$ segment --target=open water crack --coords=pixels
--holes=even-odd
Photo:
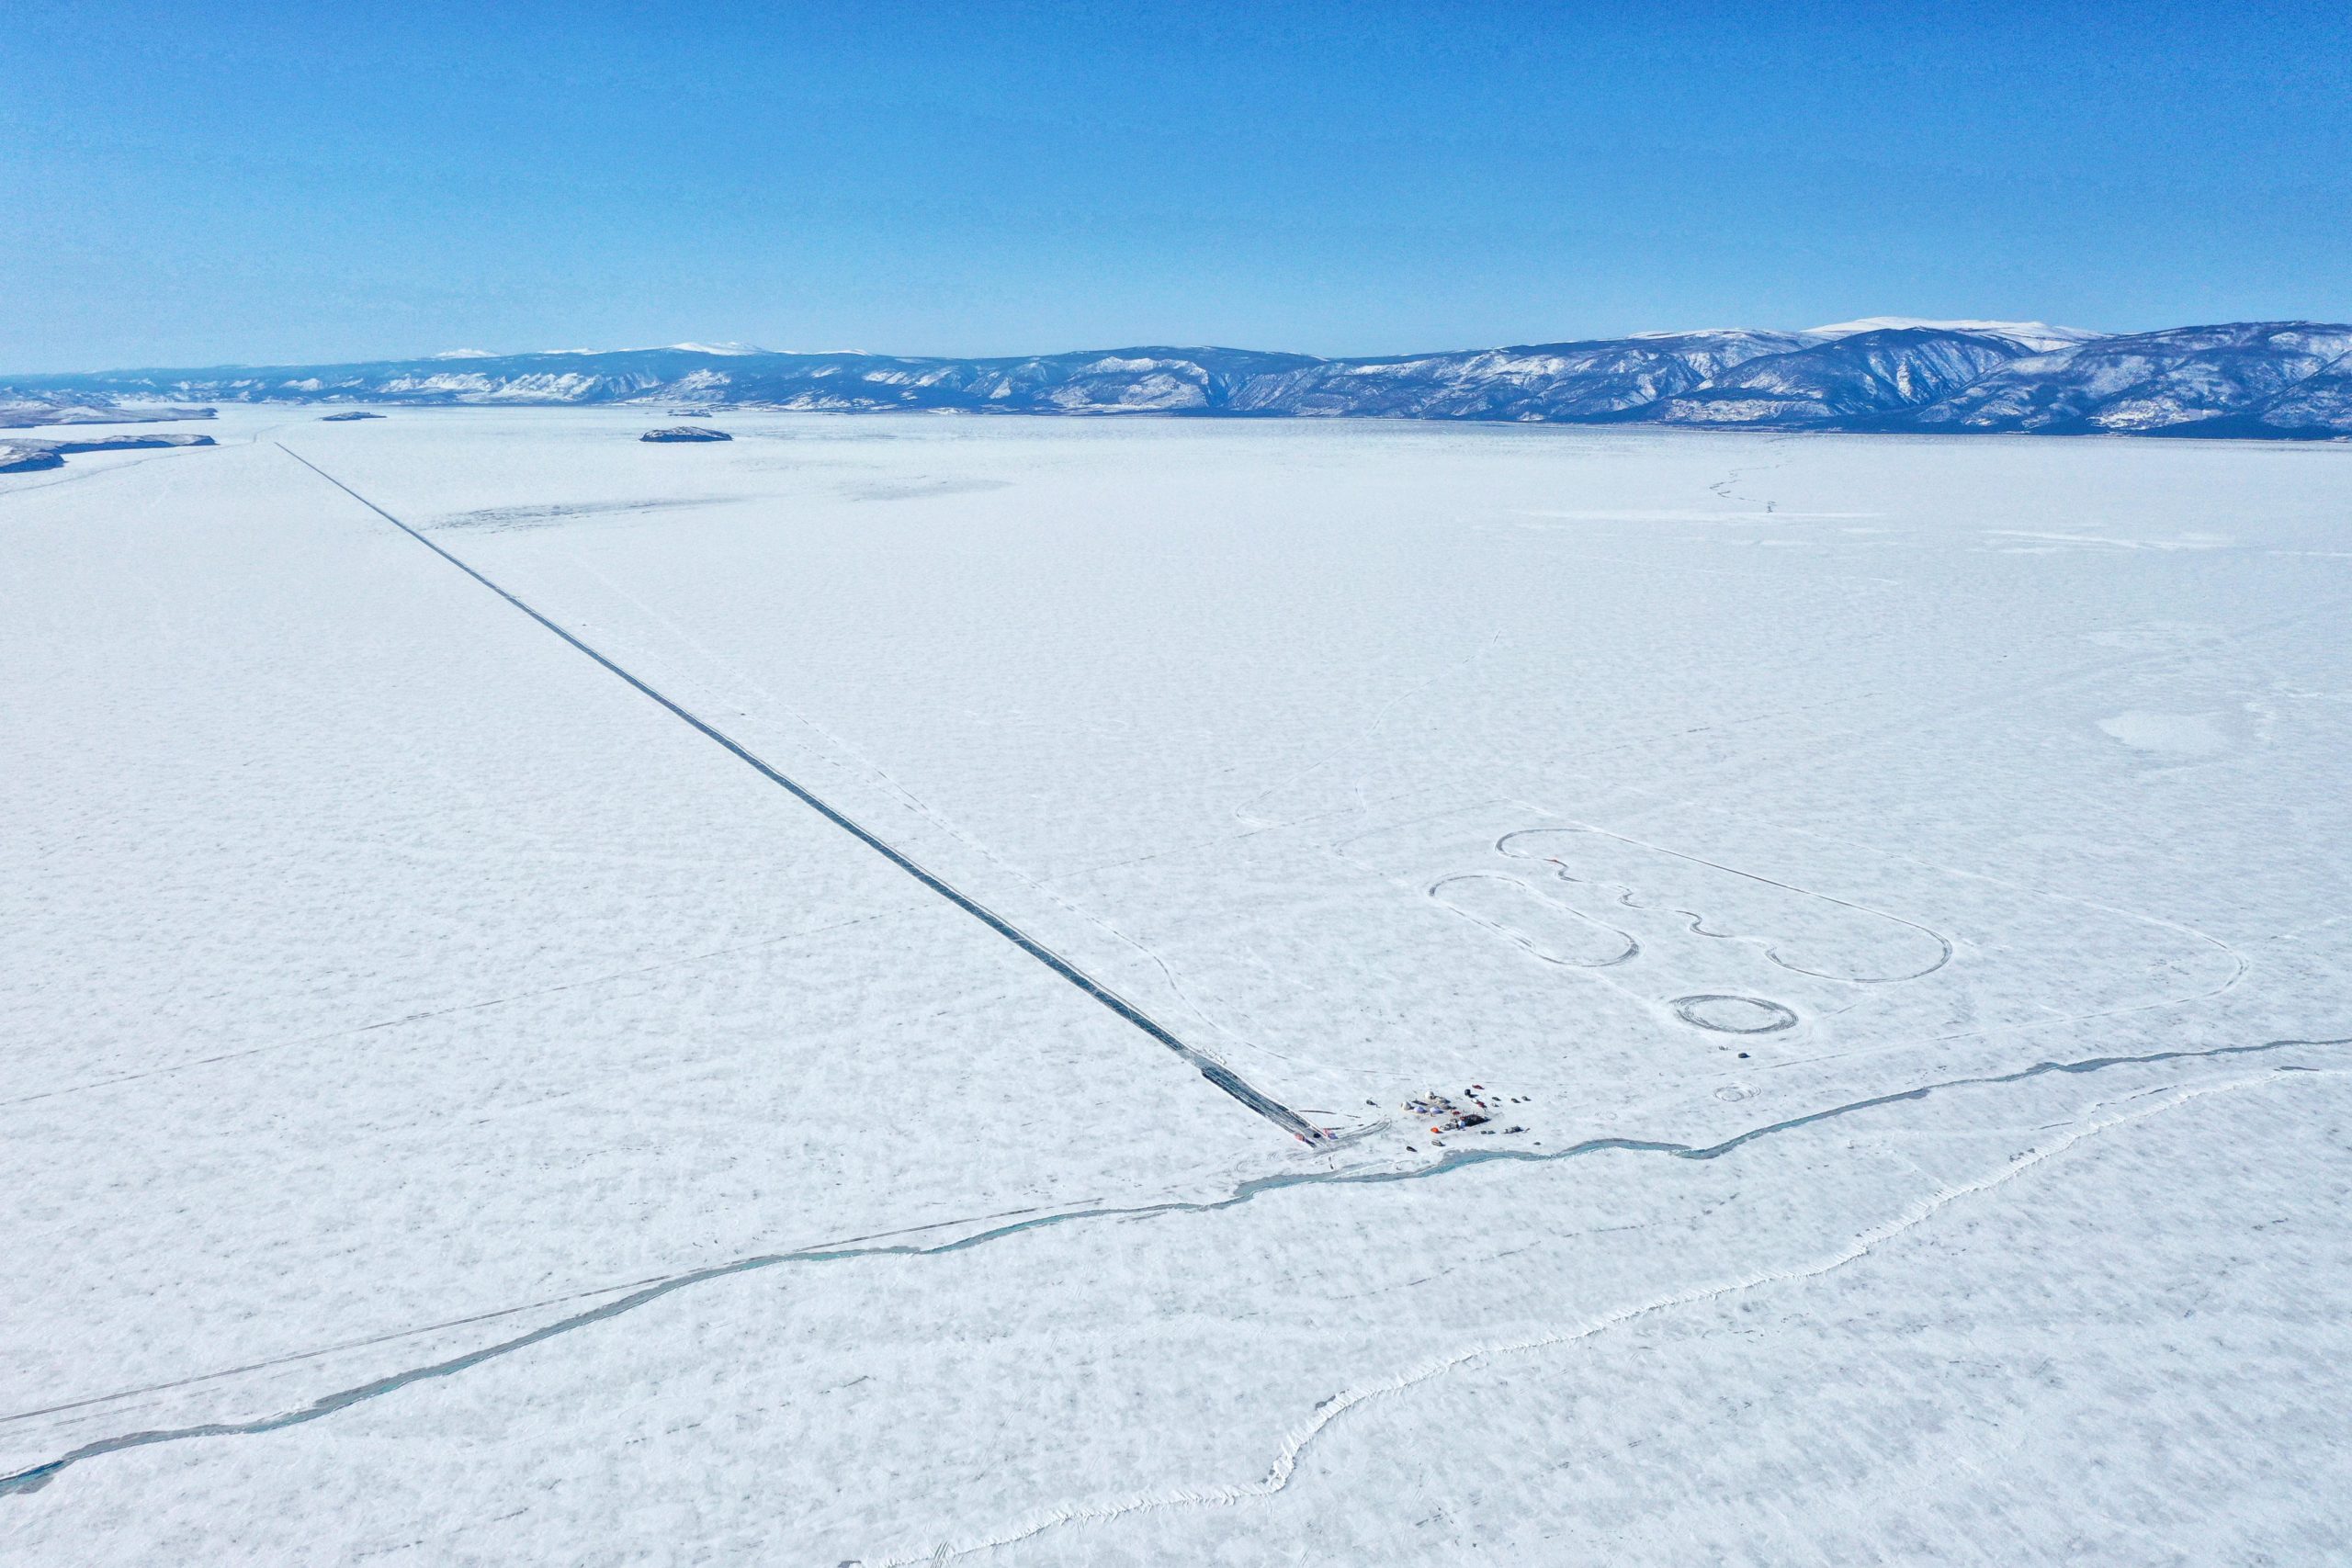
[[[1238,1207],[1265,1195],[1298,1187],[1366,1185],[1431,1179],[1476,1166],[1498,1163],[1545,1164],[1608,1152],[1645,1153],[1689,1160],[1715,1160],[1759,1140],[1893,1104],[1925,1100],[1940,1092],[2022,1082],[2054,1074],[2085,1075],[2122,1067],[2256,1055],[2287,1049],[2352,1046],[2350,1036],[2268,1042],[2038,1063],[2012,1072],[1956,1077],[1844,1103],[1759,1126],[1709,1145],[1617,1137],[1592,1138],[1552,1152],[1506,1148],[1450,1151],[1435,1162],[1409,1168],[1284,1173],[1245,1180],[1224,1198],[1057,1212],[989,1226],[949,1241],[932,1244],[840,1245],[743,1258],[661,1280],[601,1304],[472,1351],[390,1374],[322,1396],[299,1409],[242,1422],[215,1422],[121,1434],[90,1441],[51,1460],[0,1477],[0,1495],[36,1492],[73,1466],[106,1455],[159,1444],[209,1438],[256,1436],[308,1424],[419,1382],[447,1378],[625,1314],[697,1285],[787,1265],[815,1265],[885,1257],[928,1257],[965,1251],[1051,1226],[1090,1221],[1142,1219],[1179,1213],[1210,1213]]]
[[[274,443],[280,451],[494,594],[580,653],[943,898],[963,910],[1090,998],[1189,1064],[1214,1087],[1306,1144],[1324,1143],[1329,1134],[1249,1083],[1218,1059],[1185,1043],[1135,1004],[980,901],[956,888],[728,735],[476,568],[281,443]]]

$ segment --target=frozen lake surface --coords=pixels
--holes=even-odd
[[[0,1275],[0,1556],[11,1562],[1040,1563],[2323,1562],[2352,1555],[2352,447],[731,413],[726,445],[640,444],[647,411],[404,410],[362,423],[239,407],[206,449],[96,455],[0,480],[0,876],[6,1271]]]

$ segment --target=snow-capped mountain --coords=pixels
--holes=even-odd
[[[1800,346],[1804,340],[1788,333],[1733,330],[1505,348],[1396,358],[1313,361],[1285,374],[1259,378],[1238,389],[1230,405],[1236,412],[1576,422],[1613,417],[1706,383],[1708,378],[1752,358]]]
[[[1639,411],[1641,417],[1672,423],[1723,424],[1817,424],[1881,415],[1938,402],[2026,352],[2017,341],[2005,335],[1924,327],[1895,327],[1857,333],[1750,360],[1712,378],[1697,388]]]
[[[1210,347],[1147,346],[1013,358],[956,359],[841,352],[785,354],[737,344],[682,344],[661,348],[498,355],[465,351],[419,359],[324,366],[136,371],[0,378],[0,403],[101,411],[133,404],[241,401],[539,404],[660,403],[834,412],[919,411],[1399,418],[1937,432],[2115,433],[2319,438],[2352,435],[2352,324],[2242,322],[2109,337],[2039,322],[1871,319],[1794,332],[1724,329],[1389,357],[1340,359]]]
[[[2325,399],[2305,405],[2293,401],[2295,391],[2352,355],[2352,325],[2298,322],[2261,322],[2185,328],[2102,340],[2016,360],[1909,418],[1912,428],[2063,433],[2108,432],[2136,434],[2187,431],[2211,421],[2237,420],[2276,434],[2304,433],[2311,419],[2324,419]],[[2262,416],[2278,404],[2292,425],[2267,425]],[[2328,434],[2352,433],[2338,412],[2335,423],[2316,426]]]
[[[1838,338],[1886,330],[1926,329],[2004,338],[2036,352],[2050,352],[2109,335],[2084,329],[2057,326],[2040,321],[2012,321],[1980,320],[1936,320],[1891,316],[1879,316],[1813,328],[1805,335],[1822,338]]]

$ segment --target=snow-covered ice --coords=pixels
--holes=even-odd
[[[644,410],[400,409],[364,423],[255,406],[223,411],[211,449],[96,455],[0,482],[6,1190],[0,1555],[24,1562],[2326,1562],[2352,1553],[2351,1409],[2352,964],[2352,451],[2330,446],[726,413],[727,445],[640,444]],[[1406,1107],[1433,1093],[1489,1118],[1466,1126]],[[1324,1129],[1309,1145],[1237,1092]]]

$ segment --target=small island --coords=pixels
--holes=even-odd
[[[354,410],[322,416],[322,423],[336,423],[382,419],[387,416],[378,412],[363,410]]]
[[[650,430],[640,436],[640,441],[664,443],[680,442],[723,442],[732,439],[726,432],[713,428],[688,426],[675,426]]]
[[[65,457],[83,453],[214,446],[214,439],[210,435],[174,434],[151,435],[117,435],[62,440],[13,441],[0,444],[0,473],[39,471],[61,467]]]

